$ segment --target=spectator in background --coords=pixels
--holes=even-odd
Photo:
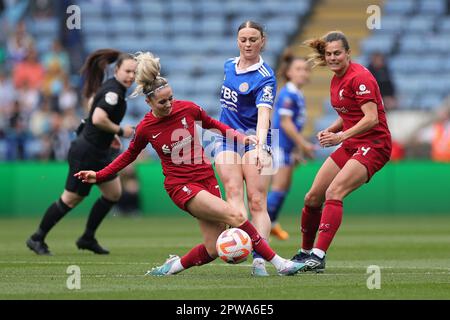
[[[395,88],[393,83],[389,69],[385,61],[385,58],[383,54],[379,52],[374,52],[371,57],[371,61],[367,69],[373,74],[379,85],[380,90],[384,103],[386,111],[392,110],[397,108],[397,104]]]
[[[47,70],[56,64],[58,64],[60,69],[65,73],[68,74],[70,73],[70,64],[69,55],[63,47],[61,43],[58,39],[54,39],[52,46],[52,50],[45,53],[42,59],[42,63]]]
[[[58,98],[58,109],[63,112],[66,110],[71,109],[75,109],[78,105],[78,97],[77,93],[71,84],[70,81],[69,77],[65,74],[63,81],[63,87],[61,92]]]
[[[41,63],[39,62],[38,58],[38,54],[34,47],[31,47],[26,56],[25,60],[15,65],[13,69],[13,81],[14,85],[17,89],[21,89],[24,85],[28,85],[31,88],[40,89],[43,83],[45,74],[45,70]]]
[[[436,115],[432,124],[429,125],[418,131],[418,133],[414,140],[415,144],[428,144],[430,147],[430,157],[433,161],[440,162],[450,162],[450,95],[444,101],[443,105],[436,111]]]
[[[30,12],[32,12],[34,18],[46,18],[51,17],[54,13],[53,6],[53,2],[55,1],[47,0],[31,0],[30,3]]]
[[[41,88],[43,95],[51,99],[52,110],[59,112],[59,97],[63,89],[64,83],[64,79],[67,77],[60,65],[57,61],[52,61],[48,67],[43,80],[42,88]]]
[[[27,159],[26,146],[28,138],[27,126],[27,122],[25,118],[22,113],[21,106],[19,102],[15,101],[12,111],[10,115],[8,126],[6,129],[6,158],[11,161],[16,160],[23,160]]]
[[[20,21],[16,26],[13,34],[9,38],[7,43],[7,47],[8,57],[12,62],[14,64],[23,61],[26,57],[30,48],[34,45],[34,41],[32,37],[26,30],[26,26],[24,21]]]
[[[9,74],[3,71],[0,71],[0,114],[10,112],[14,103],[16,96],[15,88],[14,87]]]

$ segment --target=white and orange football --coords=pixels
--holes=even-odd
[[[222,232],[219,236],[216,243],[216,247],[219,257],[224,261],[231,264],[236,264],[245,261],[252,250],[252,243],[249,235],[244,231],[240,229],[236,228],[231,228]]]

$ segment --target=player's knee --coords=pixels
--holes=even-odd
[[[61,198],[62,202],[69,207],[73,209],[74,208],[84,199],[84,197],[77,195],[74,194],[70,195],[63,194],[63,195]]]
[[[230,214],[228,216],[228,220],[226,223],[234,227],[237,227],[241,225],[245,222],[246,218],[243,213],[236,209],[232,208],[232,210],[230,210]]]
[[[267,201],[263,195],[264,194],[258,193],[254,193],[249,195],[248,203],[249,209],[252,214],[255,213],[263,211],[266,206],[267,205],[263,202]]]
[[[325,196],[326,200],[342,200],[343,196],[343,189],[338,186],[330,186],[326,191],[326,192]]]
[[[235,184],[226,184],[225,186],[227,199],[242,199],[243,195],[243,192],[242,187]]]
[[[308,192],[305,196],[304,200],[304,204],[307,206],[312,207],[319,207],[321,206],[323,201],[323,197],[317,194],[312,192]]]
[[[120,199],[122,195],[122,191],[120,190],[115,190],[117,191],[109,192],[108,193],[103,195],[104,198],[112,202],[118,202]]]

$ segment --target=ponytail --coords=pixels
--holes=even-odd
[[[120,67],[123,61],[129,59],[133,59],[133,57],[127,53],[123,53],[120,51],[112,49],[99,49],[89,55],[85,62],[80,71],[81,75],[85,77],[85,83],[83,89],[83,93],[84,97],[89,98],[94,95],[101,85],[103,81],[105,69],[106,69],[108,65],[117,61],[116,68]]]
[[[136,78],[137,87],[130,96],[132,98],[136,97],[139,95],[145,95],[149,97],[159,90],[168,85],[168,81],[164,78],[160,76],[161,65],[160,64],[160,59],[152,54],[151,52],[138,52],[134,55],[134,59],[137,61]]]
[[[312,54],[308,55],[308,62],[311,63],[313,68],[316,66],[326,66],[325,53],[326,46],[329,42],[338,41],[342,41],[344,47],[347,52],[350,49],[348,41],[345,35],[340,31],[331,31],[322,37],[317,39],[310,39],[305,41],[304,45],[313,49],[314,51]]]

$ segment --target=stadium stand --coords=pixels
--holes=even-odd
[[[67,17],[64,5],[75,4],[81,8],[81,33],[78,38],[82,46],[83,59],[90,52],[99,48],[112,47],[128,52],[151,51],[161,57],[164,67],[162,72],[170,81],[178,98],[192,100],[202,106],[214,117],[220,113],[219,96],[223,73],[223,65],[226,59],[239,55],[236,45],[236,33],[238,25],[246,20],[254,19],[264,24],[268,35],[268,41],[264,59],[275,69],[277,58],[308,14],[312,7],[313,0],[276,0],[265,2],[254,0],[232,0],[224,2],[217,0],[111,0],[92,0],[62,1],[58,8],[36,8],[35,1],[22,0],[20,6],[11,4],[5,17],[9,22],[9,30],[14,31],[20,19],[25,21],[24,30],[30,38],[40,57],[40,62],[53,45],[55,39],[60,37],[65,24],[60,22]],[[51,83],[55,90],[49,98],[40,91],[27,94],[36,98],[35,106],[27,111],[21,110],[15,119],[11,112],[12,104],[0,108],[5,115],[1,120],[0,149],[0,160],[9,159],[56,159],[51,151],[43,153],[45,143],[50,144],[51,125],[41,113],[49,115],[56,111],[63,119],[67,116],[60,110],[57,97],[67,81],[68,90],[77,89],[77,105],[69,109],[71,118],[76,117],[81,120],[86,111],[81,107],[79,94],[81,83],[77,76],[79,66],[72,61],[79,48],[72,49],[66,46],[57,55],[69,54],[70,58],[70,71]],[[129,110],[123,123],[136,123],[149,108],[138,99],[129,99]],[[12,59],[23,60],[19,50],[15,56],[9,52],[3,66],[7,76],[4,84],[0,86],[1,91],[11,85],[9,77],[16,62]],[[33,132],[27,129],[19,133],[10,126],[21,118],[26,126],[33,118],[37,118],[34,123],[44,127]],[[73,128],[69,126],[64,126],[66,136],[72,135]],[[42,105],[49,103],[49,109],[42,112]],[[73,125],[77,121],[63,121]],[[36,137],[35,132],[43,133]],[[47,4],[53,2],[40,1]],[[48,66],[44,66],[47,74]],[[41,9],[39,15],[36,9]]]
[[[450,91],[450,45],[447,34],[450,30],[449,6],[447,0],[363,0],[356,2],[352,0],[274,0],[270,1],[244,0],[221,1],[217,0],[116,0],[38,1],[24,0],[9,2],[0,18],[7,31],[0,35],[0,95],[0,160],[29,159],[59,159],[56,155],[62,153],[50,138],[57,133],[62,141],[69,141],[77,122],[86,114],[80,96],[81,83],[77,72],[87,54],[98,48],[113,47],[129,52],[149,50],[161,57],[164,66],[162,72],[170,81],[179,99],[193,100],[203,107],[213,116],[217,117],[220,111],[218,99],[223,74],[223,64],[226,59],[238,55],[235,36],[238,25],[245,20],[254,19],[264,24],[269,38],[263,57],[273,68],[277,67],[278,57],[288,45],[301,55],[309,53],[299,46],[305,39],[321,35],[328,30],[339,29],[346,33],[351,45],[353,59],[368,66],[370,56],[376,51],[385,54],[397,92],[398,110],[430,111],[438,106]],[[326,125],[334,116],[329,105],[329,81],[332,74],[324,68],[318,68],[314,71],[312,83],[305,88],[309,121],[305,133],[311,136]],[[12,80],[16,64],[24,60],[30,46],[36,49],[46,74],[42,87],[37,91],[28,87],[16,88]],[[81,30],[67,32],[64,22],[67,17],[65,6],[76,3],[81,9]],[[130,99],[125,123],[136,123],[149,108],[138,99]],[[378,5],[382,8],[381,29],[369,30],[366,26],[368,5]],[[58,60],[62,70],[49,72],[52,59]],[[58,120],[49,121],[55,112],[61,119],[63,128],[58,128]],[[63,47],[55,45],[55,39],[62,39]]]

